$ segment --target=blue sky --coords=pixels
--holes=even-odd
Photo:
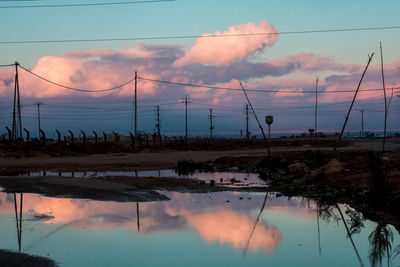
[[[229,27],[252,23],[256,24],[265,20],[279,32],[327,29],[358,28],[388,26],[400,26],[397,16],[400,9],[400,1],[261,1],[187,1],[179,0],[174,2],[98,7],[45,8],[23,9],[0,9],[0,41],[76,39],[196,35],[227,31]],[[387,30],[309,34],[280,35],[277,41],[247,56],[233,62],[228,66],[215,66],[215,73],[225,68],[233,70],[243,68],[244,63],[257,61],[281,65],[282,60],[286,62],[285,68],[289,67],[291,59],[303,53],[315,56],[315,62],[331,61],[329,68],[325,64],[283,72],[279,69],[278,74],[262,76],[245,75],[244,80],[251,86],[254,81],[260,82],[253,87],[268,89],[265,84],[273,78],[282,80],[297,79],[301,90],[311,90],[311,82],[304,83],[308,79],[314,79],[317,74],[326,82],[326,89],[334,85],[328,83],[340,72],[343,82],[349,74],[354,81],[360,76],[359,69],[366,63],[367,55],[372,52],[379,52],[379,41],[383,42],[385,63],[389,65],[388,82],[391,86],[398,85],[398,72],[400,29]],[[22,65],[39,71],[40,61],[45,56],[55,60],[65,59],[65,53],[110,49],[120,58],[122,52],[137,46],[139,42],[118,41],[114,42],[65,43],[41,44],[0,44],[0,64],[7,64],[18,60]],[[91,95],[67,95],[41,96],[30,93],[23,98],[23,103],[30,104],[39,101],[46,103],[61,102],[65,104],[76,104],[80,101],[105,103],[123,101],[127,103],[125,109],[129,111],[130,94],[124,94],[95,98]],[[161,93],[148,94],[141,99],[149,108],[167,98],[176,102],[186,93],[196,95],[196,92],[180,89],[174,93],[167,93],[167,87],[157,87]],[[271,106],[298,106],[302,104],[311,104],[311,97],[266,99],[251,95],[260,111],[267,102]],[[211,63],[205,63],[198,65],[188,66],[183,70],[190,73],[191,82],[212,84],[231,84],[235,77],[220,79],[212,77],[196,79],[196,73],[203,73]],[[140,41],[147,44],[180,46],[179,54],[190,50],[197,41],[193,39],[154,40]],[[109,57],[97,55],[102,66],[112,66],[121,81],[127,80],[126,74],[119,73],[120,62],[115,62],[116,55]],[[224,132],[238,132],[239,128],[234,123],[241,115],[240,111],[232,121],[222,119],[226,114],[220,114],[219,131]],[[303,126],[295,119],[282,119],[282,124],[277,125],[278,131],[295,130],[303,130]],[[232,106],[241,106],[245,103],[241,97],[226,95],[220,97],[219,105]],[[175,120],[172,114],[165,114],[171,132],[178,132],[182,130],[180,114]],[[1,95],[3,103],[10,103],[11,76],[0,76],[7,88]],[[139,121],[143,130],[152,131],[154,120],[150,112]],[[339,128],[343,115],[330,118],[324,129],[333,130]],[[369,116],[374,123],[369,129],[380,129],[381,116],[376,112]],[[204,94],[198,101],[214,106],[217,96],[214,92],[208,99]],[[371,74],[368,88],[375,88],[381,82],[376,73]],[[192,128],[197,132],[207,132],[207,119]],[[125,132],[129,129],[125,119],[112,121]],[[89,123],[75,119],[68,127],[82,128]],[[370,106],[376,111],[380,100],[375,96],[371,103],[366,101],[364,108]],[[19,5],[48,4],[55,4],[54,1],[21,2]],[[206,119],[207,110],[193,111],[192,116]],[[393,118],[389,125],[393,131],[400,128],[399,122]],[[2,111],[2,124],[9,125],[8,113]],[[28,125],[35,112],[26,107]],[[99,121],[89,127],[101,128],[106,126]],[[393,101],[392,110],[398,112],[397,98]],[[373,66],[379,66],[379,54],[375,55]],[[82,1],[75,0],[66,2],[61,0],[56,3],[83,3]],[[0,2],[1,6],[19,4],[14,2]],[[33,85],[22,90],[41,90],[42,86],[34,89]],[[326,102],[349,100],[338,97]],[[43,122],[50,129],[56,122]],[[350,83],[342,85],[347,89],[355,87]],[[142,59],[143,68],[149,65],[148,61]],[[354,123],[349,129],[357,130],[359,126]],[[161,54],[155,65],[166,56]],[[69,111],[60,107],[59,114]],[[86,64],[95,62],[80,58]],[[67,81],[75,79],[76,71]],[[169,80],[170,76],[161,76],[162,79]],[[346,109],[343,105],[337,107],[342,111]],[[237,42],[246,42],[246,36]],[[93,0],[84,3],[102,2]],[[146,77],[151,73],[140,73]],[[57,114],[54,109],[48,112]],[[296,113],[291,111],[286,116]],[[80,71],[79,76],[86,75]],[[31,127],[35,125],[32,118]],[[172,60],[172,54],[167,55]],[[158,75],[153,71],[151,75]],[[180,106],[176,104],[172,109]]]

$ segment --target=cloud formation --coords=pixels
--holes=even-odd
[[[215,34],[204,34],[199,38],[197,39],[195,45],[190,50],[186,52],[184,56],[176,61],[174,65],[180,67],[187,65],[199,63],[204,64],[211,64],[217,66],[221,66],[226,65],[235,61],[244,59],[251,55],[257,51],[262,51],[267,46],[272,46],[280,38],[275,28],[265,20],[259,22],[259,25],[252,23],[238,25],[229,27],[227,31],[222,32],[216,31]],[[263,33],[272,33],[268,35],[257,35],[244,37],[239,35],[252,34],[261,34]],[[225,37],[211,37],[215,35],[218,36],[227,36]]]

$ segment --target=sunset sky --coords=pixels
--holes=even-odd
[[[8,6],[86,3],[100,3],[106,1],[0,1],[0,65],[18,62],[24,67],[49,80],[69,87],[93,90],[101,90],[122,84],[132,79],[136,70],[141,78],[239,89],[241,80],[247,89],[269,90],[274,92],[248,92],[258,116],[274,115],[273,132],[301,132],[314,127],[314,94],[307,92],[315,90],[315,78],[319,75],[319,130],[324,131],[336,131],[340,129],[354,93],[334,92],[355,90],[370,53],[376,52],[360,90],[382,88],[379,42],[383,45],[385,80],[389,96],[391,87],[400,87],[400,24],[398,20],[399,1],[297,1],[293,0],[283,1],[198,1],[182,0],[152,3],[104,6],[20,8],[1,8]],[[99,131],[127,133],[132,130],[133,82],[115,91],[99,93],[85,93],[68,90],[43,81],[19,68],[23,125],[37,135],[36,103],[41,102],[42,127],[51,137],[56,128],[65,133],[69,130]],[[184,130],[184,106],[180,101],[186,94],[190,98],[189,111],[189,130],[192,135],[207,134],[209,109],[213,109],[216,135],[236,134],[245,129],[244,105],[246,101],[242,92],[159,83],[138,79],[138,131],[154,132],[155,106],[160,104],[163,133],[182,134]],[[360,91],[349,122],[348,130],[361,131],[360,110],[364,110],[365,128],[370,131],[383,129],[383,91]],[[14,77],[14,68],[0,68],[0,133],[5,133],[5,126],[11,126]],[[388,120],[388,130],[400,131],[398,88],[395,89]],[[97,39],[137,38],[137,40],[110,41],[33,43],[29,41]],[[319,33],[292,33],[302,31],[387,27],[399,27],[390,29]],[[270,35],[236,36],[243,34],[254,34],[266,32],[277,33]],[[256,134],[258,126],[252,118],[250,130]],[[235,36],[213,38],[203,37],[211,34]],[[189,37],[161,39],[155,37]],[[287,90],[299,92],[294,94]]]

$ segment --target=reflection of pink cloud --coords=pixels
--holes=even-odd
[[[250,34],[264,33],[266,32],[275,34],[268,35],[250,36],[245,37],[241,36],[234,36],[221,38],[215,37],[206,37],[208,36],[212,36],[212,34],[204,34],[202,38],[198,38],[195,44],[182,58],[178,59],[175,63],[176,66],[180,66],[197,63],[208,64],[212,64],[218,66],[226,65],[234,61],[244,59],[257,51],[262,51],[267,46],[272,46],[277,41],[279,37],[275,28],[266,21],[259,22],[259,26],[253,23],[244,24],[229,27],[227,31],[221,32],[217,31],[214,35],[227,35]]]
[[[188,216],[188,221],[194,225],[203,239],[209,242],[216,241],[222,244],[228,243],[233,245],[234,248],[240,249],[244,249],[246,246],[253,227],[255,223],[255,220],[247,215],[228,210],[221,209],[211,212],[197,213]],[[268,226],[260,222],[256,227],[248,248],[252,251],[258,251],[261,247],[267,253],[271,253],[280,242],[282,238],[282,234],[275,226]]]

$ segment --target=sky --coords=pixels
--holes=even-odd
[[[316,79],[318,75],[318,130],[323,131],[340,131],[354,92],[341,93],[336,91],[354,91],[370,54],[375,53],[360,89],[382,89],[379,42],[383,45],[385,81],[390,97],[392,87],[400,87],[400,58],[398,47],[400,43],[400,28],[394,29],[320,33],[287,34],[287,32],[400,26],[396,14],[400,7],[400,1],[290,1],[187,1],[183,0],[125,5],[51,8],[1,8],[7,6],[88,3],[99,3],[103,1],[62,1],[38,0],[34,1],[0,1],[0,64],[19,62],[21,66],[53,82],[75,88],[98,90],[114,87],[131,80],[138,70],[138,131],[154,132],[156,104],[161,108],[161,132],[177,136],[184,132],[184,106],[181,102],[186,94],[189,98],[189,131],[192,136],[208,134],[209,120],[209,109],[213,109],[214,134],[219,135],[238,134],[245,129],[245,97],[241,91],[192,87],[148,81],[148,79],[240,89],[240,81],[249,90],[268,90],[273,92],[249,92],[249,98],[264,125],[264,115],[274,115],[272,133],[302,132],[314,127],[314,108]],[[38,131],[36,103],[40,103],[41,125],[51,138],[57,128],[65,134],[69,130],[99,131],[127,133],[133,130],[133,82],[120,89],[101,93],[86,93],[69,90],[46,82],[19,68],[19,78],[22,107],[22,124],[36,136]],[[346,130],[356,132],[361,130],[361,110],[364,110],[364,128],[369,131],[383,129],[384,107],[383,90],[359,92]],[[15,69],[0,67],[0,134],[5,132],[5,126],[11,126]],[[398,88],[395,89],[388,116],[388,131],[400,131]],[[15,41],[98,39],[103,38],[140,38],[136,40],[93,42],[9,43]],[[252,116],[249,129],[256,134],[258,127]],[[236,36],[266,32],[276,33],[271,35]],[[152,37],[172,37],[193,36],[189,38],[156,39]],[[229,36],[215,38],[205,37],[213,34]]]

